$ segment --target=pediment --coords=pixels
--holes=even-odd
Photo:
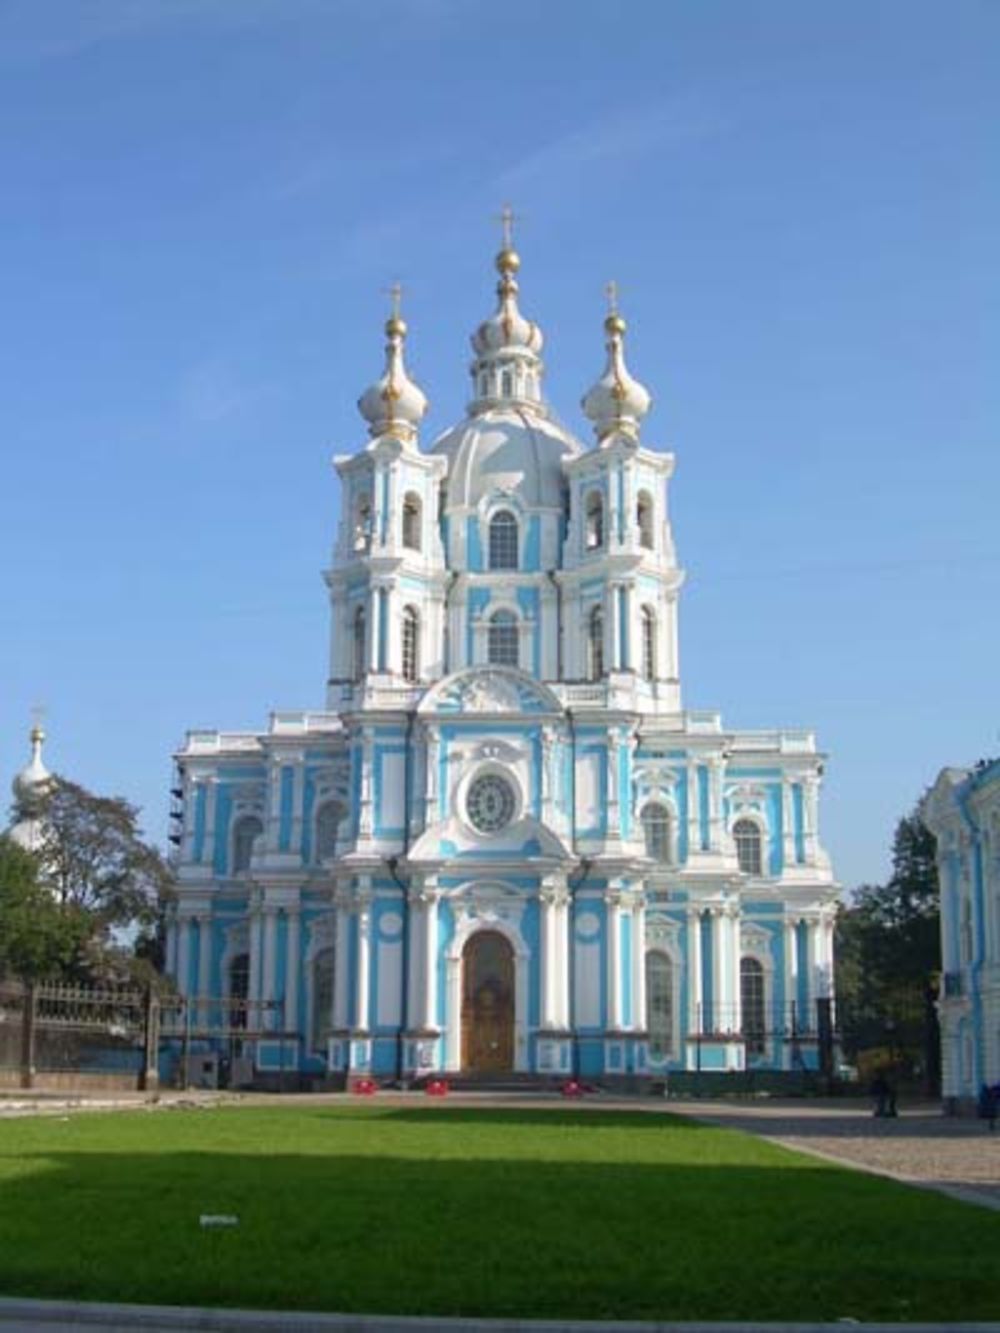
[[[420,714],[463,715],[490,715],[508,713],[544,714],[562,712],[561,704],[553,693],[526,673],[513,668],[484,666],[464,669],[445,678],[428,691],[419,708]]]

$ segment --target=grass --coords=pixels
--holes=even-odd
[[[1000,1302],[995,1256],[1000,1245],[1000,1214],[819,1162],[738,1133],[662,1115],[565,1108],[538,1111],[289,1104],[285,1107],[169,1110],[13,1120],[0,1124],[0,1290],[5,1295],[385,1313],[556,1318],[956,1320],[995,1318]],[[241,1224],[233,1230],[202,1230],[201,1213],[235,1213]]]

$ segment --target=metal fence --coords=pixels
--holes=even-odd
[[[213,1084],[249,1081],[254,1069],[246,1053],[248,1044],[267,1037],[285,1045],[298,1040],[298,1034],[283,1032],[283,1002],[254,1001],[241,998],[161,995],[154,989],[99,987],[53,983],[1,983],[0,988],[0,1084],[28,1089],[43,1086],[81,1086],[155,1090],[165,1070],[172,1082],[184,1086],[206,1082],[206,1069],[211,1066]]]

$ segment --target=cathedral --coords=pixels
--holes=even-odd
[[[167,926],[167,968],[194,1011],[239,1026],[239,1079],[265,1084],[281,1071],[318,1085],[443,1076],[659,1081],[682,1071],[786,1071],[817,1066],[819,1015],[830,996],[836,887],[817,827],[823,757],[809,731],[729,731],[716,713],[682,707],[677,608],[683,582],[667,509],[675,456],[640,439],[651,396],[625,365],[625,323],[613,298],[605,322],[606,368],[581,402],[595,437],[586,443],[563,425],[545,400],[541,329],[519,309],[519,264],[508,226],[497,262],[497,308],[472,335],[471,394],[465,417],[423,448],[418,435],[428,400],[406,370],[398,294],[387,323],[384,373],[358,400],[369,438],[333,463],[340,481],[340,516],[326,579],[331,627],[325,710],[274,713],[263,732],[191,731],[175,760],[176,893]],[[208,1017],[190,1033],[197,1050],[219,1048]]]

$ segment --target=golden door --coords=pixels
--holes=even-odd
[[[478,1072],[508,1071],[513,1068],[514,1006],[514,964],[512,948],[506,939],[496,931],[479,931],[469,939],[463,952],[462,1060],[463,1069]]]

